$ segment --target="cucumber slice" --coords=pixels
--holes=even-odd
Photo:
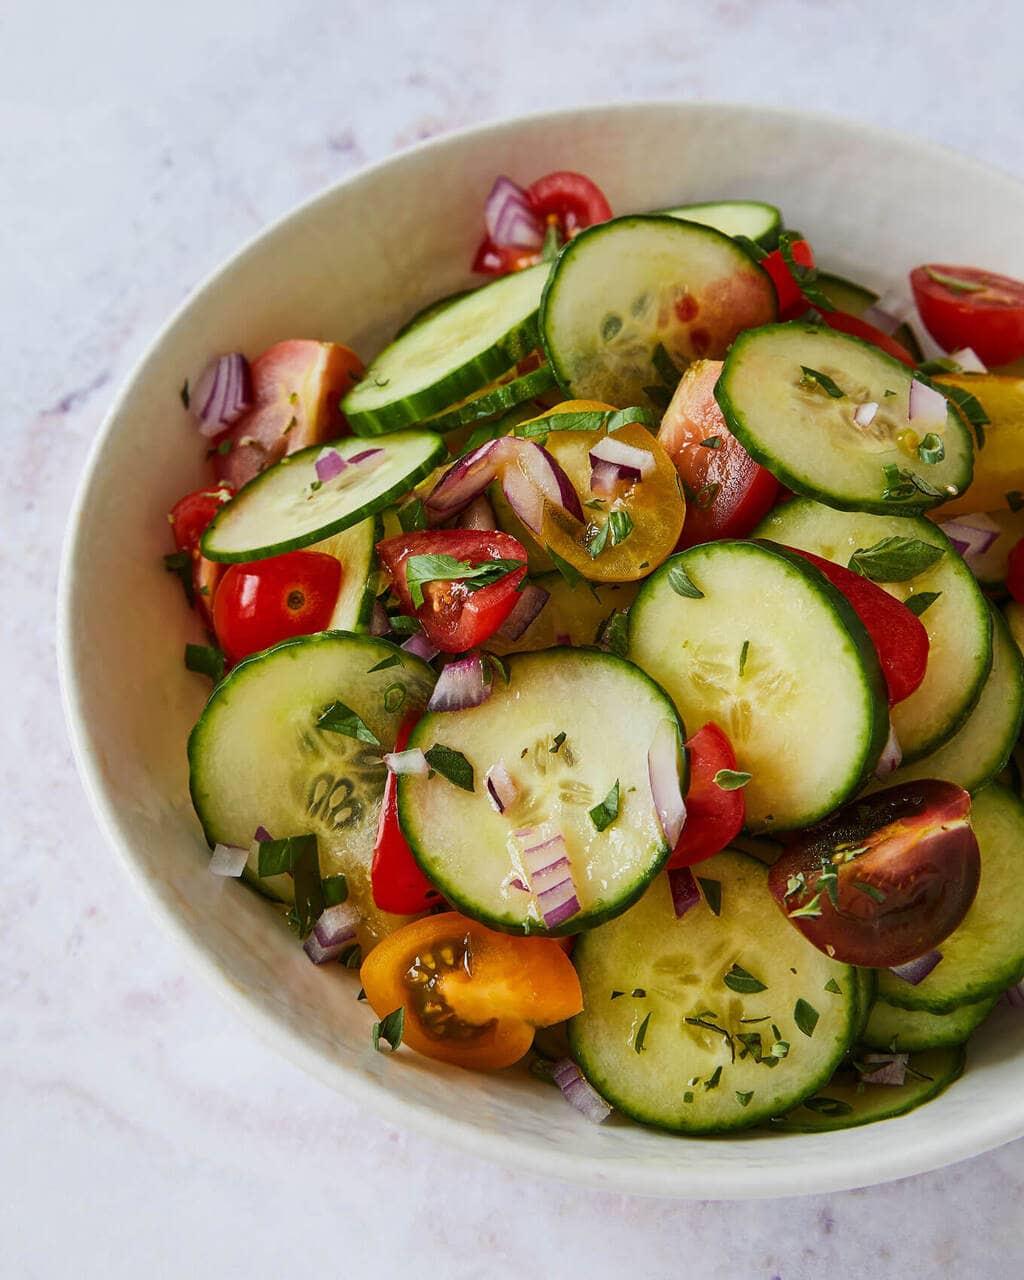
[[[330,555],[337,559],[342,567],[342,580],[334,611],[326,629],[359,632],[367,632],[371,621],[373,606],[377,593],[380,572],[375,547],[384,536],[382,516],[376,515],[312,546],[310,550]]]
[[[737,200],[720,202],[705,202],[674,207],[663,211],[665,215],[709,226],[731,237],[743,235],[770,251],[776,247],[782,227],[781,211],[774,205],[752,200]]]
[[[814,553],[846,566],[856,550],[869,548],[890,536],[918,539],[945,548],[945,554],[930,569],[905,583],[879,584],[901,601],[920,593],[940,593],[920,618],[929,635],[930,649],[925,680],[911,696],[892,709],[892,719],[907,764],[938,749],[961,728],[979,698],[992,663],[992,618],[986,601],[965,563],[938,528],[926,521],[891,515],[887,518],[866,514],[847,514],[804,499],[794,499],[773,509],[753,534]]]
[[[876,1002],[877,984],[877,975],[874,970],[855,966],[854,973],[856,984],[857,1003],[856,1038],[861,1039],[868,1022],[871,1011]]]
[[[926,1011],[901,1009],[879,999],[873,1004],[867,1024],[860,1037],[864,1044],[880,1050],[920,1051],[963,1044],[977,1027],[985,1020],[999,997],[993,995],[978,1001],[962,1005],[946,1014],[934,1014]]]
[[[627,216],[593,226],[572,239],[559,256],[544,291],[540,321],[542,341],[563,392],[570,398],[598,400],[619,407],[652,404],[663,409],[675,384],[667,385],[655,362],[658,345],[680,372],[692,360],[703,357],[721,358],[740,330],[774,320],[777,300],[769,277],[734,240],[709,227],[664,216]]]
[[[973,476],[973,447],[970,432],[951,403],[943,423],[918,431],[908,420],[908,403],[913,374],[905,365],[862,340],[821,327],[792,323],[768,326],[739,335],[728,355],[714,392],[728,425],[750,454],[789,488],[839,509],[913,515],[965,491]],[[924,463],[915,450],[927,432],[940,437],[946,454],[938,463]],[[860,427],[852,419],[857,406],[872,401],[879,406],[869,427]],[[831,380],[830,391],[803,370],[809,369]]]
[[[413,324],[378,355],[359,382],[342,400],[342,410],[356,435],[373,435],[413,425],[443,410],[493,381],[538,347],[537,313],[550,265],[546,263],[507,276],[442,305]]]
[[[965,1060],[962,1046],[929,1050],[911,1057],[906,1081],[903,1086],[879,1085],[860,1085],[857,1073],[852,1067],[841,1069],[819,1094],[770,1124],[773,1131],[804,1133],[817,1133],[853,1127],[903,1115],[935,1097],[962,1074]]]
[[[432,318],[458,300],[467,296],[476,290],[471,288],[453,292],[425,305],[416,312],[395,332],[393,341],[404,335],[425,321]]]
[[[310,486],[317,482],[315,463],[323,447],[319,445],[293,453],[248,482],[231,501],[221,508],[202,537],[201,552],[209,559],[222,562],[245,562],[305,548],[376,514],[411,488],[440,462],[447,452],[442,438],[431,431],[413,430],[393,435],[378,445],[384,458],[348,469],[313,491]],[[345,459],[367,451],[366,441],[351,437],[333,442],[331,446]]]
[[[715,883],[720,891],[720,916],[704,900],[676,919],[666,876],[658,877],[637,906],[626,915],[579,938],[572,956],[583,988],[584,1011],[569,1022],[569,1035],[576,1059],[591,1085],[620,1111],[645,1124],[692,1134],[725,1132],[749,1127],[783,1111],[827,1082],[855,1035],[858,1009],[854,972],[814,949],[773,907],[764,866],[740,852],[727,850],[695,868],[702,881]],[[737,968],[765,989],[744,994]]]
[[[495,675],[489,700],[470,710],[426,714],[413,731],[408,747],[428,750],[438,743],[461,752],[473,767],[473,791],[462,790],[440,774],[427,778],[404,775],[397,780],[400,823],[415,857],[429,879],[457,909],[491,927],[511,933],[572,934],[622,912],[638,898],[670,853],[652,801],[647,752],[664,722],[679,728],[674,708],[660,688],[631,663],[599,651],[558,648],[512,656],[508,661],[509,685]],[[566,843],[580,911],[564,922],[546,927],[534,893],[513,883],[529,884],[521,849],[560,832]],[[515,802],[501,815],[491,805],[484,782],[489,769],[502,760],[519,790]],[[601,831],[590,815],[618,782],[618,816]],[[622,716],[613,745],[608,740],[609,719]],[[535,838],[517,839],[512,833],[525,828],[539,831]]]
[[[714,720],[726,731],[735,748],[740,769],[753,775],[745,791],[748,827],[754,832],[804,827],[829,813],[861,788],[875,766],[889,731],[886,689],[874,647],[847,601],[809,564],[785,549],[768,543],[724,541],[699,545],[671,558],[644,582],[629,616],[630,657],[666,689],[686,723],[697,727]],[[683,572],[704,595],[699,600],[676,593]],[[745,644],[747,651],[741,674],[739,661]]]
[[[375,908],[370,890],[369,872],[385,776],[381,753],[393,749],[400,722],[408,712],[425,704],[435,680],[429,665],[382,639],[336,631],[290,640],[241,662],[215,689],[188,741],[191,797],[208,842],[249,846],[260,824],[275,838],[312,832],[318,835],[322,875],[346,874],[350,892],[373,938],[389,931],[396,920]],[[325,708],[339,699],[356,712],[380,741],[380,747],[316,727],[317,718]],[[260,881],[254,852],[245,877],[269,896],[289,903],[293,898],[291,879],[285,874]],[[374,665],[398,658],[394,665],[372,672]]]
[[[561,574],[556,571],[543,574],[532,580],[549,594],[549,598],[541,612],[522,636],[516,641],[505,641],[498,633],[485,643],[488,649],[499,654],[538,650],[561,644],[584,646],[595,644],[601,627],[613,611],[628,611],[639,589],[640,583],[589,584],[581,582],[572,588]]]
[[[981,854],[981,878],[977,896],[960,926],[938,946],[944,958],[916,987],[885,970],[879,972],[879,998],[897,1007],[943,1014],[998,993],[1024,978],[1024,878],[1021,874],[1021,850],[1024,845],[1024,805],[1018,797],[996,784],[991,784],[973,798],[971,820]]]
[[[871,307],[879,302],[879,295],[867,288],[838,275],[819,271],[816,280],[817,286],[837,309],[859,318]],[[918,361],[924,358],[916,337],[909,325],[904,322],[893,332],[892,337]]]
[[[510,381],[495,385],[458,405],[425,421],[422,425],[441,432],[448,432],[480,422],[506,413],[520,405],[546,393],[556,386],[556,379],[550,365],[545,364],[534,370]]]
[[[993,663],[979,699],[960,730],[936,751],[897,771],[878,786],[890,786],[918,779],[933,778],[949,780],[973,793],[994,779],[1006,766],[1019,737],[1024,713],[1024,662],[1001,614],[993,607]]]

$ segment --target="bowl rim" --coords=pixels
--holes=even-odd
[[[928,1135],[916,1134],[914,1144],[891,1143],[878,1150],[844,1151],[844,1138],[859,1130],[836,1131],[828,1135],[834,1158],[808,1166],[781,1160],[768,1184],[759,1170],[741,1165],[704,1168],[702,1161],[686,1161],[671,1169],[646,1167],[642,1160],[585,1161],[568,1148],[542,1147],[527,1135],[506,1134],[498,1151],[492,1131],[392,1092],[384,1079],[348,1072],[336,1059],[293,1035],[278,1015],[257,1005],[159,894],[138,863],[108,787],[82,711],[83,694],[74,645],[79,535],[112,426],[132,392],[134,384],[186,311],[219,286],[222,278],[282,226],[369,176],[414,155],[443,150],[467,137],[511,133],[526,123],[562,124],[594,117],[666,111],[707,115],[753,112],[778,122],[813,123],[842,135],[899,144],[1002,182],[1019,197],[1024,183],[1010,173],[949,146],[829,112],[720,100],[708,101],[654,98],[545,109],[493,118],[430,138],[356,169],[293,206],[257,231],[194,286],[158,329],[120,383],[88,451],[64,528],[59,571],[56,618],[58,677],[65,720],[79,777],[101,831],[146,903],[183,950],[190,964],[267,1044],[336,1092],[344,1075],[346,1097],[365,1105],[386,1123],[407,1127],[433,1140],[503,1167],[596,1189],[657,1198],[750,1199],[826,1193],[882,1183],[930,1171],[985,1152],[1024,1135],[1024,1104],[1016,1118],[994,1109],[963,1133],[958,1126],[937,1127]],[[802,1134],[772,1139],[786,1144],[801,1141]]]

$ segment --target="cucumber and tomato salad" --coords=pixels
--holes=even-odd
[[[961,268],[920,268],[913,280],[926,328],[957,337],[954,355],[922,369],[915,338],[870,290],[818,269],[810,243],[764,201],[707,201],[615,217],[599,187],[582,174],[561,171],[524,186],[502,177],[488,196],[474,268],[493,280],[422,308],[367,365],[336,342],[284,341],[249,364],[240,353],[216,359],[182,398],[197,418],[219,481],[178,501],[170,515],[176,550],[166,557],[209,635],[185,659],[215,683],[189,740],[190,792],[218,873],[239,876],[284,911],[313,963],[360,969],[377,1049],[411,1049],[467,1068],[504,1068],[527,1057],[591,1121],[620,1113],[674,1133],[813,1132],[895,1117],[935,1096],[963,1071],[965,1043],[1004,991],[1024,979],[1024,909],[1014,855],[1024,837],[1024,805],[1007,786],[1024,716],[1024,554],[1016,380],[982,370],[1015,349],[1015,282]]]

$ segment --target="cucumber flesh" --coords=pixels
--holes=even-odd
[[[582,231],[561,251],[544,292],[540,321],[542,341],[561,388],[568,398],[590,399],[620,407],[651,404],[663,410],[677,380],[671,366],[680,373],[694,358],[721,358],[740,330],[772,321],[776,314],[776,298],[769,277],[734,240],[707,226],[658,215],[617,218]]]
[[[934,1014],[926,1011],[902,1009],[878,999],[872,1007],[867,1024],[860,1037],[863,1043],[874,1049],[889,1051],[921,1051],[965,1043],[974,1030],[985,1020],[999,997],[993,995],[979,1001],[962,1005],[946,1014]]]
[[[220,509],[202,537],[201,550],[208,559],[224,562],[247,562],[310,546],[376,514],[410,489],[439,463],[446,453],[443,439],[432,431],[412,430],[391,435],[374,447],[381,455],[352,465],[333,478],[320,484],[314,464],[324,448],[319,445],[291,454],[250,481],[234,498]],[[369,450],[366,441],[350,436],[328,445],[346,460]]]
[[[639,589],[639,583],[579,583],[572,588],[561,574],[556,571],[542,574],[533,579],[534,584],[549,593],[549,598],[531,625],[517,641],[506,641],[497,633],[485,643],[488,649],[499,654],[545,649],[557,645],[586,646],[596,644],[600,627],[614,611],[628,611]]]
[[[339,561],[342,567],[341,585],[333,613],[326,629],[363,632],[369,629],[380,574],[375,547],[384,536],[382,516],[376,515],[310,547],[311,551],[331,555]]]
[[[620,1111],[645,1124],[692,1134],[729,1132],[765,1121],[821,1087],[827,1081],[855,1035],[858,1006],[854,972],[814,949],[773,907],[764,866],[740,852],[727,850],[695,868],[701,879],[720,889],[720,916],[703,900],[677,920],[666,876],[659,876],[631,912],[580,937],[572,955],[583,989],[584,1011],[569,1022],[569,1035],[576,1059],[591,1085]],[[736,991],[737,968],[764,987],[760,992]]]
[[[837,309],[861,319],[867,310],[879,302],[879,295],[870,289],[833,274],[819,271],[816,281],[818,287]],[[891,336],[918,361],[923,360],[923,354],[914,332],[907,323],[902,323]]]
[[[1021,874],[1021,851],[1024,846],[1024,805],[1018,797],[993,782],[973,798],[971,820],[981,855],[981,877],[977,895],[961,925],[938,946],[944,959],[915,987],[886,970],[879,972],[879,997],[894,1006],[942,1014],[997,994],[1024,978],[1024,878]]]
[[[823,1132],[853,1127],[903,1115],[937,1096],[963,1073],[964,1053],[960,1046],[928,1050],[911,1056],[904,1086],[861,1085],[855,1068],[842,1068],[821,1092],[770,1124],[773,1131],[805,1133]]]
[[[414,425],[481,389],[535,350],[538,344],[537,313],[550,264],[545,263],[507,276],[456,299],[420,319],[386,347],[368,367],[361,381],[344,397],[341,408],[356,435],[372,435]]]
[[[731,237],[744,236],[770,251],[776,247],[782,227],[781,211],[774,205],[752,200],[738,200],[719,202],[707,202],[673,207],[662,212],[668,216],[699,223],[713,228]]]
[[[973,447],[970,432],[950,402],[943,422],[918,430],[908,419],[912,370],[863,340],[822,327],[790,323],[765,327],[739,335],[728,354],[714,392],[729,427],[751,455],[790,489],[839,509],[913,515],[966,491],[973,477]],[[927,433],[941,439],[945,457],[929,465],[917,454],[917,447]],[[858,426],[853,415],[859,405],[872,402],[879,406],[869,426]],[[830,380],[831,391],[804,370],[810,370]]]
[[[782,548],[754,542],[722,541],[699,545],[669,559],[642,586],[630,613],[629,653],[672,697],[685,723],[696,728],[712,720],[724,728],[735,748],[739,769],[753,775],[744,792],[750,831],[786,830],[813,824],[858,791],[874,768],[888,733],[887,695],[874,647],[846,600],[806,561]],[[704,595],[698,600],[677,594],[671,583],[681,569]],[[748,650],[740,673],[740,659],[745,643]]]
[[[545,364],[524,375],[492,386],[440,414],[426,420],[422,425],[445,433],[461,428],[504,414],[548,392],[557,385],[554,373],[549,365]]]
[[[870,514],[844,513],[805,499],[794,499],[775,508],[756,529],[753,535],[814,553],[845,566],[857,549],[866,549],[891,536],[917,539],[944,549],[945,554],[929,570],[904,583],[878,584],[902,602],[917,593],[938,593],[938,597],[920,617],[929,637],[930,648],[925,679],[911,696],[892,708],[892,718],[906,765],[938,749],[962,727],[979,698],[992,663],[992,621],[987,602],[965,563],[942,533],[931,522],[892,515],[887,518]]]

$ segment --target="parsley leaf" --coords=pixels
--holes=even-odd
[[[801,382],[807,385],[816,385],[826,392],[830,398],[844,398],[845,394],[830,377],[809,367],[801,365],[802,375]]]
[[[738,965],[734,963],[731,968],[723,977],[724,984],[732,990],[741,993],[756,993],[768,989],[765,984]]]
[[[611,528],[612,545],[620,545],[629,537],[634,527],[633,522],[628,512],[621,510],[615,510],[610,513],[608,523]]]
[[[919,617],[941,596],[942,592],[920,592],[912,595],[904,602],[914,615]]]
[[[834,994],[842,994],[842,990],[839,984],[834,978],[830,978],[823,988],[824,990]]]
[[[356,712],[339,701],[335,701],[325,708],[316,721],[318,728],[362,741],[374,746],[381,746],[380,741]]]
[[[740,1091],[735,1091],[735,1096],[737,1100],[742,1107],[746,1107],[752,1099],[754,1091]]]
[[[711,449],[719,449],[722,445],[722,437],[718,434],[699,441],[700,446]]]
[[[326,907],[337,905],[345,902],[348,897],[348,888],[347,879],[344,874],[340,873],[329,877],[325,877],[322,881],[323,898]]]
[[[643,1051],[647,1033],[652,1013],[648,1013],[641,1023],[636,1035],[634,1043],[634,1050],[638,1055]]]
[[[398,518],[400,526],[403,532],[421,531],[426,528],[426,518],[424,505],[421,499],[417,499],[398,510]]]
[[[474,792],[474,771],[472,765],[461,752],[438,743],[425,752],[425,758],[432,769],[454,785],[468,792]]]
[[[401,663],[401,658],[396,654],[392,654],[383,659],[372,667],[368,669],[367,674],[383,670],[388,669]]]
[[[381,1041],[386,1042],[391,1051],[395,1051],[401,1045],[404,1031],[405,1008],[404,1004],[379,1021],[374,1023],[371,1032],[371,1042],[373,1049],[382,1052]]]
[[[819,1013],[815,1008],[802,998],[798,998],[794,1007],[793,1018],[799,1030],[808,1037],[812,1037],[819,1018]]]
[[[743,676],[749,652],[750,643],[749,639],[745,639],[742,645],[740,652],[738,668],[738,675]]]
[[[225,661],[223,652],[215,646],[193,644],[189,643],[185,645],[184,662],[187,669],[193,672],[206,675],[216,684],[223,678]]]
[[[295,899],[295,921],[300,937],[306,937],[325,908],[325,893],[320,874],[317,838],[315,834],[304,834],[277,840],[259,842],[257,871],[260,878],[290,873],[293,879]]]
[[[681,373],[670,356],[663,344],[659,342],[653,350],[651,360],[656,372],[666,387],[674,390],[680,379]]]
[[[594,523],[588,527],[592,528],[597,527],[597,532],[593,539],[587,543],[586,548],[588,553],[592,559],[596,559],[605,549],[611,530],[610,520],[598,527]]]
[[[751,773],[727,769],[719,769],[714,776],[713,783],[723,791],[731,791],[743,788],[751,781],[752,777]]]
[[[178,576],[188,603],[191,607],[194,601],[194,582],[192,570],[192,559],[188,550],[180,550],[162,557],[165,570]]]
[[[615,609],[599,626],[594,643],[603,649],[620,657],[626,657],[628,652],[628,613]]]
[[[794,910],[788,912],[790,918],[819,918],[822,914],[820,902],[821,897],[820,892],[814,895],[805,905]]]
[[[801,1105],[815,1112],[829,1116],[838,1116],[850,1114],[853,1109],[852,1105],[843,1100],[831,1098],[824,1096],[818,1096],[805,1100]]]
[[[699,599],[704,598],[704,594],[692,581],[686,572],[681,563],[677,562],[671,565],[667,571],[667,579],[670,586],[676,594],[686,598]]]
[[[566,739],[567,735],[564,731],[561,731],[553,737],[553,744],[548,750],[550,754],[557,754]]]
[[[869,897],[875,902],[880,904],[885,901],[887,896],[884,891],[869,883],[856,880],[852,882],[854,887]]]
[[[722,899],[721,882],[708,878],[696,877],[706,902],[709,908],[715,916],[720,916]]]
[[[589,815],[597,831],[603,831],[617,818],[619,811],[620,789],[619,779],[616,779],[615,783],[604,799],[600,803],[589,810]]]
[[[465,582],[470,590],[476,590],[493,583],[526,566],[524,561],[509,559],[498,559],[488,560],[476,566],[446,554],[426,554],[411,556],[406,562],[406,583],[409,590],[413,606],[418,609],[424,602],[423,585],[435,581],[456,581]]]
[[[917,539],[891,535],[866,549],[858,548],[851,557],[848,568],[873,581],[886,583],[907,581],[919,575],[935,564],[944,554],[944,549]]]
[[[556,568],[570,588],[575,588],[581,580],[581,574],[575,567],[555,552],[550,545],[546,545],[545,549]]]

